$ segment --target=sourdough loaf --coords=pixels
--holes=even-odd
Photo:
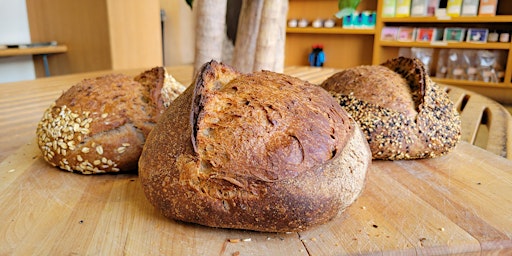
[[[86,174],[107,173],[112,173],[137,170],[137,164],[145,139],[165,109],[170,103],[185,87],[178,83],[167,73],[163,67],[157,67],[140,74],[135,78],[122,74],[112,74],[90,79],[86,79],[71,87],[66,91],[45,111],[36,131],[38,145],[43,154],[44,159],[52,165],[68,171]]]
[[[420,60],[400,57],[388,61],[380,65],[368,66],[360,66],[344,70],[335,74],[324,81],[320,86],[333,94],[340,104],[358,123],[362,129],[369,143],[373,158],[391,160],[429,158],[445,154],[455,147],[460,138],[461,124],[459,115],[447,94],[431,80]]]
[[[297,231],[328,221],[349,206],[361,193],[371,156],[367,142],[357,125],[339,105],[329,93],[319,87],[286,75],[265,71],[242,75],[229,66],[212,61],[204,65],[191,86],[171,104],[150,134],[139,161],[139,177],[147,198],[164,216],[177,220],[201,224],[206,226],[276,232]]]

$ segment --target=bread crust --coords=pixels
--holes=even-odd
[[[142,73],[135,78],[122,74],[111,74],[90,79],[86,79],[71,87],[66,91],[45,111],[36,131],[38,145],[42,152],[44,159],[52,165],[71,172],[86,174],[128,172],[136,172],[137,164],[145,139],[165,109],[166,100],[161,92],[165,84],[165,78],[166,70],[162,67],[157,67]]]
[[[447,94],[431,80],[420,60],[402,57],[387,61],[379,66],[361,66],[344,70],[326,79],[320,86],[331,92],[340,103],[358,123],[365,134],[371,149],[373,159],[393,160],[431,158],[446,154],[455,147],[460,139],[461,123],[459,115]]]
[[[274,232],[298,231],[327,221],[342,211],[358,197],[362,190],[367,170],[371,160],[369,148],[357,125],[325,90],[289,76],[266,71],[242,75],[230,67],[213,61],[204,65],[195,80],[195,85],[190,87],[172,103],[148,138],[139,162],[139,177],[148,200],[166,217],[177,220],[196,223],[208,226]]]

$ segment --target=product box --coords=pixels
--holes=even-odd
[[[478,12],[478,16],[495,16],[497,8],[498,0],[480,0],[479,10]]]
[[[478,9],[480,0],[463,0],[461,14],[461,16],[476,16],[478,13]]]
[[[462,8],[462,0],[448,0],[447,3],[446,11],[447,15],[452,17],[456,17],[460,16]]]
[[[407,42],[411,42],[415,40],[416,30],[414,27],[399,27],[397,41]]]
[[[443,34],[443,29],[439,28],[416,28],[416,39],[414,39],[418,42],[429,42],[438,41],[442,40]]]
[[[396,41],[398,37],[398,35],[399,27],[392,27],[386,26],[382,28],[381,35],[381,40],[384,41]]]
[[[427,14],[427,8],[429,0],[412,0],[411,3],[411,8],[410,15],[413,16],[426,16]]]
[[[353,15],[345,15],[344,17],[343,15],[342,26],[344,28],[353,28]]]
[[[488,38],[489,31],[488,29],[476,28],[470,28],[467,33],[466,40],[468,42],[476,42],[483,43],[487,42],[487,36]]]
[[[374,11],[363,11],[362,14],[362,27],[365,28],[375,28],[376,22],[376,12]]]
[[[396,6],[395,13],[395,17],[409,17],[410,15],[411,4],[411,0],[396,0]]]
[[[395,17],[396,4],[396,0],[384,0],[383,2],[382,13],[382,17]]]
[[[437,8],[438,8],[439,4],[439,0],[428,0],[427,11],[427,16],[434,16]]]
[[[465,32],[465,28],[458,28],[452,27],[454,28],[445,28],[444,31],[443,41],[450,42],[460,42],[464,41]]]

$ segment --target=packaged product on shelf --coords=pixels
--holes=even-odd
[[[475,50],[463,50],[463,55],[464,65],[466,72],[467,80],[473,81],[477,81],[478,79],[478,62],[477,51]]]
[[[440,78],[445,78],[447,77],[448,67],[448,49],[440,49],[438,57],[438,59],[435,77]]]
[[[496,63],[496,56],[495,56],[494,52],[487,50],[478,50],[477,54],[479,63],[479,71],[478,73],[481,78],[482,81],[487,82],[496,83],[499,81],[498,80],[494,66]]]
[[[427,16],[434,16],[437,8],[438,8],[439,4],[439,0],[428,0],[427,12]]]
[[[487,42],[487,39],[489,31],[488,29],[480,28],[470,28],[468,31],[466,39],[467,42],[476,42],[483,43]]]
[[[510,36],[510,34],[505,32],[504,32],[500,34],[499,38],[499,42],[501,42],[505,43],[509,42]]]
[[[396,4],[396,0],[384,0],[383,2],[382,13],[382,17],[393,17],[395,16]]]
[[[465,36],[465,28],[453,27],[448,27],[444,29],[444,33],[443,40],[449,42],[461,42],[464,40]]]
[[[409,17],[410,15],[411,4],[411,0],[396,0],[396,4],[395,17]]]
[[[411,16],[426,16],[427,14],[427,7],[429,0],[412,0],[411,5],[411,10],[410,12]]]
[[[478,13],[478,8],[480,0],[463,0],[461,14],[461,16],[476,16]]]
[[[463,54],[461,49],[450,49],[448,53],[448,57],[447,66],[448,67],[447,78],[451,79],[462,80],[466,79],[466,76],[464,68],[464,63]]]
[[[494,50],[493,52],[496,58],[496,61],[494,67],[498,81],[499,82],[504,82],[504,78],[505,74],[507,59],[507,52],[502,50]]]
[[[462,7],[462,0],[448,0],[447,2],[447,6],[446,11],[447,15],[452,17],[456,17],[460,16]]]
[[[415,40],[415,35],[416,29],[413,27],[399,27],[397,40],[399,41],[406,42],[410,42]]]
[[[497,42],[499,37],[499,33],[498,33],[495,31],[491,32],[490,32],[488,36],[488,42]]]
[[[429,75],[431,69],[433,56],[434,50],[433,48],[424,48],[412,47],[411,50],[411,56],[418,59],[423,63],[427,70],[426,70]]]
[[[398,37],[398,35],[399,27],[394,27],[386,26],[382,28],[381,35],[381,40],[386,41],[396,41]]]
[[[497,8],[498,0],[480,0],[480,4],[478,14],[478,16],[495,16]]]
[[[417,28],[416,31],[416,38],[415,40],[419,42],[427,42],[438,41],[442,40],[443,36],[443,29],[441,28]]]

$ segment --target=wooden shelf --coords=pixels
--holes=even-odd
[[[432,80],[436,82],[436,83],[443,84],[459,86],[474,86],[485,87],[504,88],[511,88],[508,84],[502,83],[495,83],[479,81],[461,80],[452,79],[440,78],[432,77]]]
[[[488,49],[492,50],[496,49],[501,50],[508,50],[510,46],[510,43],[483,43],[461,42],[413,42],[391,41],[380,41],[380,45],[386,47],[412,47],[435,48],[445,48],[468,49]]]
[[[0,57],[14,56],[27,55],[51,54],[54,53],[63,53],[67,51],[67,46],[63,45],[59,45],[57,46],[48,46],[40,47],[18,48],[9,48],[0,50]]]
[[[313,34],[339,34],[360,35],[374,35],[376,30],[372,28],[366,29],[344,28],[340,27],[326,28],[318,28],[310,27],[300,28],[288,27],[286,31],[288,33],[292,33]]]
[[[387,18],[383,17],[381,18],[381,22],[386,23],[512,23],[512,15],[498,15],[496,16],[475,16],[447,17],[411,17],[399,18],[391,17]]]

